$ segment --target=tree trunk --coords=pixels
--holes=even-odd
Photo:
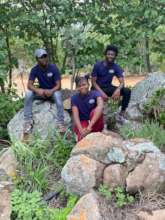
[[[75,77],[76,69],[75,64],[76,66],[75,61],[75,53],[73,53],[73,57],[72,66],[72,71],[71,84],[71,93],[73,90],[74,81]]]
[[[61,70],[63,74],[65,72],[65,68],[67,56],[67,52],[66,51],[62,64],[62,67]]]
[[[150,72],[148,73],[152,72],[150,61],[150,57],[149,44],[149,40],[147,36],[145,36],[145,56],[146,62],[147,72]]]
[[[7,52],[8,56],[9,68],[9,87],[8,85],[9,89],[10,90],[12,86],[12,59],[10,45],[9,41],[9,37],[7,31],[6,32],[6,40]]]
[[[5,88],[4,81],[2,80],[0,80],[0,88],[2,93],[5,93]]]

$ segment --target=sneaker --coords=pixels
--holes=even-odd
[[[33,120],[28,120],[30,121],[25,121],[24,124],[23,128],[24,134],[28,134],[31,133],[33,126]]]
[[[124,124],[128,124],[129,122],[130,121],[126,119],[123,115],[119,114],[117,114],[116,117],[115,117],[117,122],[122,125]]]
[[[60,134],[65,134],[66,132],[66,128],[64,124],[63,123],[59,123],[58,125],[58,129]]]

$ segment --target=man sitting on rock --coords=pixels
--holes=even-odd
[[[72,96],[71,99],[72,112],[74,124],[74,133],[75,131],[77,137],[77,141],[79,141],[88,134],[92,132],[97,132],[102,131],[104,127],[103,118],[103,100],[101,96],[101,93],[95,90],[91,91],[89,91],[89,87],[88,78],[86,77],[77,77],[76,80],[76,86],[78,93]]]
[[[32,113],[32,105],[34,98],[41,98],[44,100],[51,99],[56,103],[57,109],[57,115],[59,131],[62,133],[65,132],[64,121],[64,114],[63,105],[60,88],[61,90],[61,79],[59,71],[56,65],[54,64],[49,64],[48,61],[48,56],[47,52],[43,49],[37,49],[35,52],[35,56],[37,61],[37,65],[34,66],[31,71],[30,74],[27,87],[28,87],[28,91],[26,92],[24,106],[24,133],[27,134],[31,132],[33,124]],[[38,81],[39,87],[36,87],[34,84],[36,78]]]
[[[97,62],[94,66],[93,70],[92,71],[92,88],[95,89],[101,93],[104,100],[105,101],[107,101],[111,96],[113,100],[118,100],[122,95],[121,110],[119,114],[118,114],[116,118],[119,123],[123,123],[126,122],[125,113],[126,109],[128,106],[130,99],[131,94],[131,90],[129,88],[125,88],[124,85],[124,73],[123,71],[118,64],[115,63],[115,60],[118,54],[118,49],[117,47],[112,45],[108,45],[106,48],[105,53],[105,60]],[[118,78],[120,84],[118,87],[111,84],[114,76]]]

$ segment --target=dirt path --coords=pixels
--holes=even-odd
[[[19,76],[15,76],[13,80],[16,85],[17,89],[19,95],[23,95],[24,94],[24,90],[26,90],[27,78],[27,76],[24,77],[22,81],[21,78]],[[126,86],[132,86],[136,85],[139,81],[143,80],[145,76],[128,76],[124,78],[126,79],[125,80]],[[65,89],[65,88],[70,89],[70,83],[71,79],[70,76],[63,76],[62,79],[62,88]],[[118,83],[117,79],[114,79],[113,82],[114,85],[118,85]]]

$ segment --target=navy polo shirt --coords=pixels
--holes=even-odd
[[[54,64],[48,64],[47,68],[46,69],[42,69],[37,63],[37,65],[33,67],[31,71],[29,76],[29,80],[35,81],[33,80],[37,79],[38,80],[39,86],[40,88],[45,89],[52,89],[55,85],[56,87],[56,82],[61,79],[61,77],[58,69],[56,65]]]
[[[110,86],[112,83],[113,77],[116,76],[117,78],[124,77],[124,71],[115,63],[108,64],[104,61],[98,61],[94,66],[92,72],[92,77],[97,77],[96,83],[102,88],[106,88]]]
[[[97,98],[102,96],[101,95],[100,92],[99,92],[95,90],[91,90],[93,91],[88,91],[90,92],[86,95],[80,95],[80,93],[78,93],[72,96],[71,99],[71,106],[76,106],[78,109],[79,113],[80,121],[87,120],[91,119],[90,118],[90,114],[93,109],[97,106]]]

